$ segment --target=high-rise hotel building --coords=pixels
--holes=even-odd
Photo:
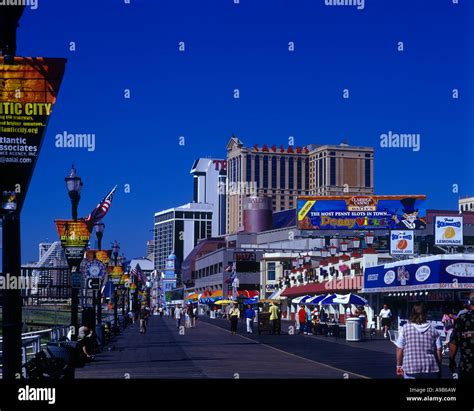
[[[291,147],[261,146],[245,147],[237,137],[232,137],[227,146],[227,233],[234,233],[241,230],[243,223],[243,198],[250,195],[268,196],[272,198],[272,210],[278,211],[295,208],[298,196],[311,195],[360,195],[373,193],[373,167],[374,151],[373,147],[350,146],[344,143],[340,145],[309,145],[305,147]]]

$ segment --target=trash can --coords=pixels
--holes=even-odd
[[[359,318],[355,317],[351,317],[346,319],[346,341],[361,341],[362,339],[360,322]]]

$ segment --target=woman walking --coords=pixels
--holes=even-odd
[[[433,379],[440,378],[440,365],[442,358],[441,347],[442,347],[440,335],[433,325],[427,322],[427,315],[425,306],[421,303],[418,303],[413,306],[409,322],[403,326],[399,333],[396,343],[397,349],[396,351],[397,375],[402,376],[406,379]]]
[[[232,334],[236,334],[237,330],[238,320],[240,316],[240,311],[238,308],[238,304],[234,302],[234,306],[230,309],[229,314],[231,330]]]

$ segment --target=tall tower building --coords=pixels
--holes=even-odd
[[[373,164],[374,150],[370,147],[357,147],[346,144],[336,145],[311,145],[304,147],[291,147],[261,146],[245,147],[238,138],[233,136],[227,145],[227,233],[235,233],[243,228],[243,198],[254,195],[271,197],[273,211],[278,211],[295,208],[298,196],[313,195],[330,195],[369,194],[373,193]]]
[[[226,195],[227,165],[227,161],[223,159],[199,158],[194,163],[190,172],[194,179],[193,202],[210,204],[213,210],[212,227],[212,236],[215,237],[225,234],[226,230]]]

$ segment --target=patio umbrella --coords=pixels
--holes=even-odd
[[[337,294],[329,294],[323,299],[318,303],[322,305],[326,305],[337,304],[333,301],[339,296]]]
[[[220,300],[215,302],[215,305],[228,305],[233,303],[236,301],[226,300]]]
[[[334,299],[334,303],[345,304],[350,304],[359,305],[363,306],[368,304],[367,300],[355,294],[350,293],[350,294],[339,296],[338,297]]]
[[[251,298],[246,300],[245,299],[244,304],[249,305],[257,304],[259,302],[258,298]]]
[[[326,295],[319,295],[312,297],[306,300],[305,303],[306,304],[311,304],[313,305],[320,304],[322,300],[323,300],[328,296]]]
[[[312,296],[306,295],[304,296],[302,296],[294,298],[292,301],[293,304],[302,304]]]

